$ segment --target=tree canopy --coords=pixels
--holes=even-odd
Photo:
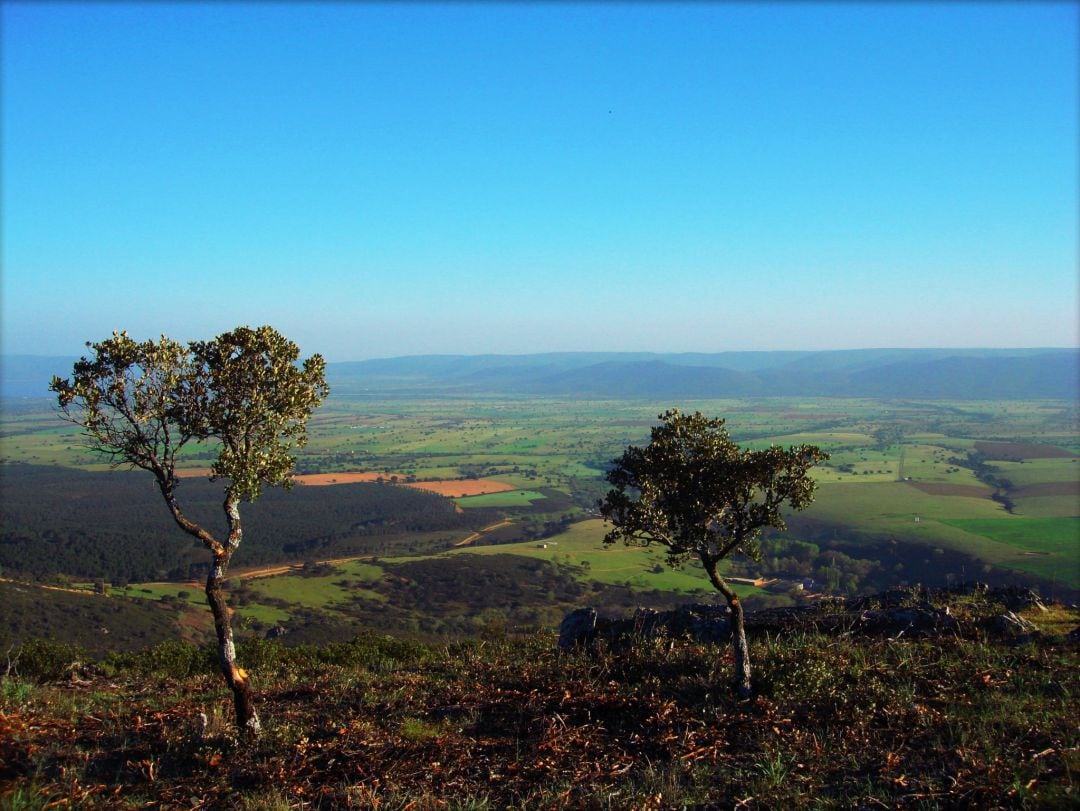
[[[718,561],[736,552],[756,559],[761,530],[767,527],[786,529],[781,506],[799,510],[811,503],[816,486],[807,470],[829,456],[813,445],[800,445],[785,449],[776,446],[761,450],[744,449],[732,441],[722,418],[707,418],[700,413],[684,414],[674,408],[660,415],[662,424],[652,429],[650,443],[644,448],[629,446],[606,476],[614,487],[601,503],[603,516],[614,525],[605,537],[605,543],[663,544],[673,564],[692,556],[704,556]]]
[[[243,537],[239,503],[258,499],[263,485],[289,487],[295,459],[292,451],[306,443],[306,421],[328,393],[324,359],[316,354],[299,364],[299,348],[268,325],[253,329],[244,325],[210,340],[183,344],[167,338],[137,342],[123,331],[102,342],[86,344],[93,354],[76,362],[71,379],[54,377],[51,384],[64,417],[81,427],[89,448],[105,454],[113,464],[150,470],[177,526],[200,540],[213,556],[206,584],[207,599],[215,620],[222,673],[234,694],[238,726],[256,734],[260,729],[246,673],[237,665],[230,616],[221,586],[231,560]],[[211,479],[223,479],[228,536],[222,540],[188,516],[177,499],[179,453],[188,443],[209,441],[218,443]]]
[[[812,444],[756,450],[742,448],[731,440],[723,419],[672,409],[658,416],[662,423],[652,429],[650,443],[644,447],[629,446],[606,475],[613,488],[599,504],[601,513],[612,526],[603,542],[637,545],[661,544],[666,547],[670,564],[677,565],[692,557],[698,557],[715,588],[725,596],[732,611],[739,689],[748,695],[750,688],[749,662],[743,629],[743,611],[737,596],[719,574],[718,563],[734,553],[758,559],[760,533],[766,528],[786,529],[782,507],[800,510],[812,503],[815,486],[808,469],[829,456]]]

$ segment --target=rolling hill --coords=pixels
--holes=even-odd
[[[482,394],[630,398],[800,396],[940,398],[947,399],[1074,399],[1080,396],[1080,350],[1069,348],[1038,349],[871,349],[857,350],[690,353],[563,352],[520,355],[424,355],[327,364],[332,392],[339,395]],[[0,362],[0,397],[47,397],[50,376],[69,372],[75,358],[9,355]]]
[[[328,371],[333,389],[337,394],[413,393],[532,395],[659,399],[681,397],[718,398],[772,396],[893,397],[936,399],[1076,399],[1080,391],[1080,351],[1072,349],[1018,350],[849,350],[825,352],[751,352],[709,354],[571,353],[510,356],[429,356],[330,364]]]

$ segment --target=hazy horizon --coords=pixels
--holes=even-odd
[[[1023,347],[1019,346],[915,347],[884,347],[854,347],[822,350],[785,348],[766,350],[722,350],[705,352],[697,350],[677,351],[673,352],[650,350],[606,350],[588,349],[527,352],[492,352],[458,353],[449,352],[415,353],[404,355],[388,355],[361,357],[325,357],[328,363],[361,363],[367,361],[397,360],[424,357],[451,357],[474,358],[487,356],[492,357],[522,357],[552,355],[654,355],[661,357],[692,355],[705,356],[731,354],[781,354],[798,353],[813,354],[834,352],[865,353],[882,352],[947,352],[1002,353],[1017,352],[1026,353],[1080,351],[1080,346],[1043,346]],[[85,346],[80,351],[63,354],[15,353],[0,351],[0,362],[4,358],[26,358],[43,360],[60,359],[67,360],[88,354]],[[133,336],[141,340],[157,336]],[[304,352],[303,356],[315,353]]]
[[[1080,346],[1078,279],[1080,187],[1080,5],[1054,4],[301,4],[4,3],[2,7],[0,353],[73,356],[120,328],[137,337],[207,338],[239,324],[271,324],[311,353],[339,362],[418,355],[524,354],[573,351],[662,353],[900,348],[1069,348]]]

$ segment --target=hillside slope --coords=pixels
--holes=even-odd
[[[761,808],[1074,808],[1080,736],[1075,722],[1080,684],[1080,652],[1075,641],[1076,611],[1031,609],[1043,632],[1026,640],[964,631],[1007,609],[968,595],[930,606],[938,615],[959,618],[962,630],[935,639],[794,630],[751,638],[756,697],[738,702],[727,685],[732,665],[726,647],[658,638],[613,649],[560,653],[550,635],[426,647],[369,635],[321,648],[286,649],[270,642],[241,647],[240,656],[253,677],[266,733],[257,744],[239,742],[229,729],[229,706],[211,657],[178,645],[117,657],[99,666],[65,669],[61,650],[47,663],[65,683],[42,683],[30,669],[4,679],[0,699],[0,801],[6,808],[43,807],[52,802],[88,808],[157,807],[219,809],[286,808]],[[910,610],[923,610],[924,597],[912,592]]]

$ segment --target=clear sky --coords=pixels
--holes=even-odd
[[[69,355],[123,327],[137,337],[206,338],[239,324],[270,323],[311,351],[336,361],[408,354],[597,350],[698,351],[956,346],[1076,346],[1078,342],[1078,5],[1074,3],[604,4],[4,3],[2,9],[2,351]]]

